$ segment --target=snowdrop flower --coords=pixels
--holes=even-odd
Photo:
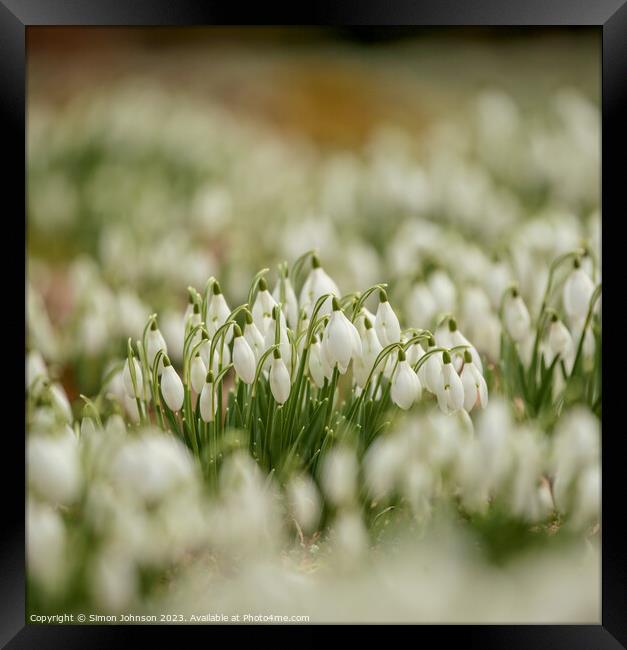
[[[39,378],[43,379],[47,378],[47,371],[45,363],[41,354],[38,351],[34,350],[27,353],[26,364],[26,388],[28,388],[34,384]]]
[[[211,299],[207,309],[206,323],[209,336],[213,337],[218,328],[225,324],[229,317],[231,312],[221,291],[220,284],[216,281],[213,285],[213,290]],[[229,327],[224,338],[225,343],[230,343],[233,333],[233,329]]]
[[[400,325],[396,315],[389,303],[386,292],[382,290],[378,294],[380,300],[375,319],[375,330],[382,346],[384,347],[392,343],[400,342]]]
[[[503,316],[505,328],[510,336],[514,341],[519,342],[525,338],[529,331],[531,322],[530,315],[524,302],[517,289],[514,288],[505,299],[505,304],[503,310]]]
[[[484,285],[494,308],[498,308],[502,298],[503,294],[512,280],[510,271],[504,262],[498,260],[489,268],[484,280]]]
[[[254,352],[256,361],[259,361],[259,359],[265,350],[264,337],[256,325],[250,312],[246,311],[246,321],[244,331],[244,337],[252,350]]]
[[[437,270],[428,277],[428,284],[432,295],[435,300],[440,312],[450,312],[454,310],[457,293],[455,286],[450,278],[444,271]]]
[[[168,353],[167,345],[163,336],[157,326],[157,321],[153,319],[146,337],[146,356],[149,368],[152,370],[154,363],[154,361],[159,351],[162,350],[164,355]],[[158,371],[160,374],[163,369],[163,361],[161,358]]]
[[[232,355],[234,368],[237,374],[244,383],[251,385],[255,377],[256,367],[256,358],[253,351],[244,337],[239,326],[235,324],[234,331],[233,353]]]
[[[443,381],[442,370],[442,355],[439,353],[434,353],[429,356],[419,369],[418,374],[422,384],[433,394],[436,395],[441,391]],[[428,346],[427,353],[437,347],[435,339],[431,338],[428,341]]]
[[[322,344],[327,360],[332,367],[338,366],[341,373],[344,374],[351,360],[361,356],[362,348],[360,337],[353,323],[348,319],[340,308],[338,300],[334,297],[332,301],[332,312],[324,332],[324,338]]]
[[[287,487],[288,500],[294,517],[304,533],[310,533],[314,531],[319,522],[321,511],[321,499],[315,484],[313,480],[306,474],[301,474],[291,479]]]
[[[353,370],[356,384],[363,388],[378,356],[382,349],[381,344],[372,325],[371,319],[367,317],[363,319],[364,327],[361,336],[361,340],[362,354],[354,359]]]
[[[410,408],[416,400],[420,398],[422,390],[419,378],[407,361],[404,350],[400,350],[398,354],[398,363],[392,379],[391,390],[391,398],[394,403],[402,409],[406,410]]]
[[[27,537],[27,549],[28,571],[48,592],[54,592],[62,587],[67,568],[65,560],[67,548],[67,541],[66,530],[59,512],[47,505],[42,505],[29,498],[27,513],[27,523],[26,527]]]
[[[178,411],[182,408],[184,399],[184,388],[181,379],[172,366],[167,355],[164,359],[164,368],[161,379],[161,389],[165,403],[173,411]]]
[[[214,420],[217,409],[217,402],[214,387],[214,378],[213,374],[210,370],[206,376],[204,385],[201,392],[199,405],[201,417],[204,422],[208,423]]]
[[[141,367],[137,359],[133,355],[132,359],[135,378],[135,385],[137,389],[135,393],[131,371],[127,357],[123,371],[123,378],[124,386],[127,396],[134,399],[137,397],[141,398],[143,395],[143,380]]]
[[[322,470],[321,476],[323,489],[331,502],[336,506],[348,505],[353,499],[355,495],[358,471],[358,464],[354,453],[349,447],[343,446],[337,446],[326,456]]]
[[[486,408],[488,401],[487,385],[481,371],[476,366],[469,350],[465,350],[464,355],[464,365],[461,374],[461,380],[464,391],[464,402],[463,407],[469,413],[477,403],[482,408]]]
[[[194,391],[198,394],[200,394],[205,384],[205,380],[207,372],[205,364],[199,352],[197,352],[191,363],[190,374],[191,384]]]
[[[451,413],[460,410],[464,404],[464,388],[461,380],[454,368],[451,362],[451,358],[449,352],[442,352],[442,384],[437,394],[438,404],[441,410],[445,413]]]
[[[308,317],[310,317],[316,302],[323,294],[331,294],[338,298],[342,296],[336,284],[332,279],[321,267],[318,257],[315,254],[312,258],[312,268],[302,288],[299,301],[302,308],[306,309]],[[325,301],[320,310],[320,314],[330,313],[332,306],[330,298]]]
[[[272,363],[270,368],[269,379],[271,391],[277,403],[281,405],[285,403],[289,397],[291,386],[289,372],[282,358],[279,350],[275,348],[273,355]]]
[[[79,499],[82,480],[79,452],[75,436],[52,436],[34,435],[29,438],[27,446],[27,464],[29,485],[41,498],[53,504],[69,505]]]
[[[283,312],[291,329],[296,329],[298,322],[298,302],[289,277],[287,275],[278,279],[273,293],[273,297],[276,303],[281,303]]]
[[[570,360],[571,356],[574,352],[574,346],[572,336],[564,324],[558,318],[554,313],[551,319],[548,335],[549,364],[558,355],[566,362]]]
[[[430,323],[437,313],[438,306],[428,286],[424,282],[414,286],[407,301],[406,308],[413,321],[417,322]]]
[[[271,325],[266,329],[264,344],[264,350],[266,350],[275,344],[277,321],[278,318],[280,352],[287,365],[290,365],[292,360],[292,346],[289,339],[284,315],[280,310],[277,304],[272,311]],[[264,366],[265,367],[269,364],[268,360]]]
[[[565,311],[571,320],[585,319],[587,315],[592,295],[594,291],[594,284],[587,273],[581,267],[580,259],[575,259],[573,269],[569,275],[564,285],[563,292],[563,303]]]
[[[480,356],[477,350],[459,330],[455,319],[451,318],[448,322],[449,335],[450,345],[444,347],[450,347],[467,346],[467,349],[470,353],[474,364],[480,373],[483,373],[483,368]],[[464,352],[456,353],[456,357],[460,363],[456,364],[456,370],[460,371],[464,356]]]
[[[320,388],[324,385],[325,377],[330,377],[332,372],[331,369],[323,358],[321,347],[321,345],[315,335],[309,348],[308,366],[310,376],[316,385]]]
[[[268,331],[273,324],[273,311],[277,303],[268,290],[267,282],[264,278],[260,278],[258,286],[258,292],[252,308],[252,314],[254,323],[261,334],[265,337]]]

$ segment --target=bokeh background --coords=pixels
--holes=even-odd
[[[229,28],[185,29],[28,28],[28,261],[29,311],[38,325],[30,328],[30,343],[61,368],[62,381],[71,398],[97,388],[106,358],[139,333],[148,314],[159,310],[162,328],[174,338],[176,314],[185,304],[188,284],[201,289],[210,274],[218,276],[232,305],[243,301],[253,272],[318,247],[324,264],[345,291],[385,280],[409,317],[416,308],[425,323],[424,295],[410,291],[422,279],[451,293],[438,271],[442,269],[453,279],[482,280],[490,271],[486,263],[506,254],[513,237],[532,239],[545,258],[582,242],[598,242],[599,134],[599,31],[591,29],[408,29]]]
[[[181,29],[28,28],[27,133],[27,352],[40,353],[58,393],[66,392],[80,436],[81,457],[62,435],[46,437],[46,403],[35,410],[29,447],[29,606],[32,611],[127,611],[234,611],[311,613],[313,621],[599,622],[599,541],[599,409],[572,409],[551,428],[502,400],[505,391],[499,383],[500,301],[512,281],[535,318],[550,265],[558,255],[585,245],[587,270],[596,284],[600,278],[600,32],[596,29],[405,29],[231,28]],[[266,479],[248,457],[233,456],[225,481],[225,501],[208,500],[185,448],[174,448],[169,434],[144,443],[135,436],[116,435],[114,417],[107,420],[107,435],[91,437],[80,394],[93,396],[113,382],[108,370],[126,356],[127,337],[139,338],[149,314],[156,312],[173,364],[179,368],[188,285],[202,290],[209,275],[218,277],[231,308],[245,301],[252,277],[262,266],[273,269],[313,248],[344,294],[387,281],[391,303],[404,324],[435,330],[440,315],[451,312],[484,359],[492,407],[478,423],[478,441],[507,437],[515,488],[508,510],[480,514],[486,454],[479,442],[445,451],[461,458],[463,497],[472,516],[461,522],[445,513],[424,536],[412,527],[403,542],[375,548],[358,570],[350,564],[364,544],[360,520],[350,512],[335,523],[338,562],[313,540],[289,546],[274,519],[277,501],[262,489]],[[565,526],[558,517],[543,518],[548,483],[536,484],[551,459],[575,493]],[[121,449],[121,465],[91,445],[96,438]],[[141,496],[152,486],[164,491],[160,507],[144,507]],[[438,434],[427,446],[434,459],[453,438]],[[457,432],[455,420],[442,415],[433,431]],[[432,429],[419,417],[397,435]],[[92,501],[73,503],[83,482]],[[99,531],[106,543],[99,547],[85,531]],[[386,516],[372,535],[385,539]],[[228,482],[241,474],[253,477],[239,486]],[[167,488],[180,477],[181,491]]]

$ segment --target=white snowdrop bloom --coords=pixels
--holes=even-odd
[[[407,361],[411,367],[415,366],[418,361],[424,356],[425,352],[420,343],[416,342],[411,344],[406,350],[406,355]],[[402,337],[401,342],[406,343],[409,337]]]
[[[127,431],[126,424],[123,417],[119,413],[114,413],[108,417],[105,427],[105,433],[110,437],[112,437],[126,434]]]
[[[429,277],[427,281],[429,288],[437,306],[439,312],[450,312],[454,310],[457,297],[457,292],[454,284],[449,276],[443,270],[435,270]]]
[[[97,428],[96,423],[94,419],[90,417],[83,417],[81,421],[80,430],[81,437],[86,439],[97,434]]]
[[[73,503],[79,498],[82,484],[82,474],[81,470],[78,445],[75,436],[53,436],[33,435],[28,438],[27,449],[27,464],[29,485],[39,497],[53,504],[59,504],[68,505]]]
[[[442,365],[442,354],[437,352],[432,354],[423,362],[418,371],[418,375],[422,385],[433,394],[436,395],[440,392],[443,384]],[[428,343],[428,348],[425,354],[437,347],[435,341],[432,337]]]
[[[335,506],[343,506],[351,503],[355,496],[358,471],[358,464],[353,450],[343,445],[338,445],[327,454],[322,469],[322,486],[326,495]]]
[[[398,363],[392,379],[391,392],[391,399],[401,409],[406,410],[410,408],[416,400],[420,398],[422,390],[419,378],[412,368],[408,363],[406,359],[405,352],[401,350],[398,354]]]
[[[461,374],[461,379],[464,390],[464,409],[469,413],[477,404],[482,408],[486,408],[488,401],[488,396],[487,385],[481,372],[474,363],[470,353],[467,349],[464,353],[464,365]]]
[[[253,318],[249,312],[246,312],[246,322],[244,332],[244,337],[253,351],[254,352],[256,361],[258,362],[265,349],[264,337],[254,322]]]
[[[425,519],[431,514],[431,498],[433,490],[434,480],[433,472],[424,462],[414,459],[405,466],[403,474],[403,490],[405,497],[411,506],[414,516],[420,519]]]
[[[178,488],[186,488],[193,482],[196,470],[193,459],[184,444],[178,439],[157,429],[147,429],[138,435],[125,439],[125,443],[115,452],[108,469],[111,479],[119,492],[149,502],[155,502],[165,498]]]
[[[67,573],[66,552],[67,535],[62,519],[58,511],[47,505],[40,504],[29,498],[27,510],[26,533],[27,537],[26,544],[28,574],[38,582],[50,594],[61,590]]]
[[[337,516],[333,525],[332,538],[339,559],[343,560],[345,564],[353,563],[366,552],[368,544],[368,536],[363,522],[358,512],[351,509],[350,511],[343,510]]]
[[[150,369],[152,370],[156,356],[160,350],[167,355],[168,351],[167,345],[163,336],[157,325],[156,320],[153,320],[146,336],[146,358]],[[163,359],[161,359],[159,365],[158,372],[161,373],[163,369]]]
[[[271,391],[277,403],[281,405],[285,403],[289,396],[291,388],[290,375],[278,349],[275,349],[273,355],[269,376],[269,380]]]
[[[455,319],[451,318],[448,322],[449,336],[450,345],[443,347],[450,347],[467,346],[466,350],[470,352],[471,357],[474,364],[481,374],[483,371],[483,365],[479,354],[475,347],[470,342],[459,330]],[[458,362],[454,364],[458,373],[461,369],[464,356],[464,351],[459,351],[455,353],[455,360],[453,360]]]
[[[73,420],[73,415],[71,406],[65,391],[59,383],[51,383],[48,389],[51,399],[56,411],[63,416],[66,422],[71,424]]]
[[[324,271],[320,265],[319,259],[314,255],[312,258],[312,268],[302,288],[299,303],[302,308],[306,309],[309,318],[316,303],[321,296],[327,294],[331,294],[340,299],[341,294],[336,284],[328,274]],[[328,314],[331,310],[332,306],[330,297],[328,298],[321,307],[319,315]]]
[[[511,441],[511,436],[516,434],[509,406],[501,397],[496,397],[480,415],[477,424],[477,435],[481,450],[481,454],[483,461],[483,469],[491,487],[497,488],[507,476],[513,461]]]
[[[424,282],[416,285],[412,288],[406,303],[406,309],[407,313],[413,322],[429,324],[435,316],[438,310],[438,306],[428,286]]]
[[[287,366],[290,366],[292,361],[292,346],[289,339],[285,318],[282,312],[275,306],[272,313],[271,323],[266,332],[264,342],[264,350],[266,350],[275,344],[277,320],[275,316],[279,318],[279,340],[281,356]],[[264,368],[270,365],[270,360],[266,360]]]
[[[181,410],[184,399],[184,389],[182,381],[166,356],[164,359],[164,367],[161,379],[161,391],[166,404],[174,412]]]
[[[361,339],[355,327],[342,311],[335,296],[332,301],[332,312],[324,332],[324,337],[322,343],[327,360],[332,367],[338,366],[342,374],[345,372],[351,359],[360,358],[362,351]]]
[[[137,403],[135,398],[132,398],[125,394],[123,402],[125,410],[127,414],[133,423],[138,424],[140,421],[140,415]]]
[[[185,320],[181,318],[180,314],[173,310],[168,310],[160,318],[162,332],[167,345],[169,359],[181,362],[183,354],[183,348],[185,333]]]
[[[399,342],[401,333],[399,321],[394,311],[389,303],[386,292],[381,289],[379,296],[380,301],[375,318],[375,330],[382,346],[384,347],[392,343]]]
[[[207,307],[206,326],[210,337],[213,337],[218,328],[225,324],[230,315],[231,311],[227,304],[218,282],[216,281],[213,285],[212,297]],[[233,330],[231,326],[228,330],[224,338],[226,343],[230,343],[233,335]]]
[[[435,340],[438,346],[441,347],[449,348],[453,346],[451,338],[451,333],[449,327],[449,319],[445,319],[442,323],[439,324],[434,333]]]
[[[445,413],[451,413],[457,411],[463,407],[464,403],[464,390],[463,385],[459,376],[455,370],[451,362],[451,358],[448,352],[442,353],[442,383],[440,388],[437,393],[438,404],[441,410]]]
[[[536,433],[525,428],[521,428],[512,439],[515,450],[515,457],[516,461],[510,496],[510,503],[513,513],[529,521],[535,521],[542,515],[542,509],[538,491],[538,486],[542,471],[543,448]]]
[[[26,361],[26,388],[30,387],[35,383],[42,379],[46,379],[48,375],[46,366],[43,357],[38,351],[32,350],[27,354]]]
[[[590,525],[599,520],[601,503],[601,475],[600,466],[598,464],[587,467],[578,478],[575,493],[574,502],[572,510],[572,522],[575,527],[582,528]]]
[[[590,411],[583,407],[575,407],[566,413],[559,422],[554,433],[554,441],[552,453],[552,468],[555,474],[554,491],[556,505],[564,512],[569,506],[570,489],[574,479],[584,467],[598,465],[600,461],[600,423]]]
[[[376,499],[382,499],[392,494],[407,459],[407,446],[401,436],[395,435],[388,437],[378,437],[369,448],[364,459],[365,481]]]
[[[261,334],[265,337],[268,331],[274,323],[272,315],[275,306],[277,306],[277,302],[270,293],[265,278],[260,278],[258,286],[258,292],[252,307],[252,312],[254,324]]]
[[[563,306],[570,320],[584,319],[587,315],[591,298],[594,291],[594,284],[590,277],[581,267],[580,261],[577,258],[574,263],[574,268],[570,273],[564,285],[563,292]]]
[[[314,336],[309,349],[308,366],[310,376],[316,385],[320,388],[324,385],[325,377],[331,376],[329,375],[331,370],[324,361],[323,363],[321,346],[316,336]]]
[[[484,285],[493,307],[498,310],[505,291],[512,281],[512,273],[504,262],[497,260],[489,269],[484,278]]]
[[[514,341],[519,342],[523,340],[530,331],[531,319],[526,306],[522,298],[515,288],[506,296],[503,311],[504,324],[508,333]]]
[[[321,499],[317,488],[313,480],[306,474],[301,474],[292,478],[287,486],[287,493],[290,509],[295,519],[302,530],[306,535],[314,532],[319,522],[321,513]]]
[[[298,315],[299,311],[297,298],[291,283],[289,277],[285,277],[278,280],[272,295],[275,301],[282,304],[282,310],[290,327],[295,330],[298,323]]]
[[[556,315],[553,315],[549,326],[547,346],[549,355],[549,364],[558,355],[567,364],[575,359],[570,358],[574,355],[574,346],[572,336],[564,324],[560,321]]]
[[[364,320],[364,327],[361,336],[361,341],[362,353],[354,359],[353,368],[354,377],[357,385],[363,388],[373,367],[377,357],[381,351],[382,347],[370,320],[367,316]]]
[[[233,351],[232,355],[234,368],[239,378],[247,384],[252,384],[254,380],[256,369],[256,359],[253,351],[244,337],[239,326],[235,324],[234,331],[234,336]]]
[[[129,554],[122,551],[121,548],[101,550],[94,562],[89,573],[90,587],[93,598],[104,611],[114,612],[130,606],[136,596],[138,584],[135,567]]]
[[[193,390],[199,395],[205,384],[205,380],[207,372],[207,369],[201,355],[197,352],[192,360],[190,368],[190,377]]]
[[[211,352],[211,342],[209,338],[208,333],[203,329],[201,332],[201,339],[200,344],[196,350],[199,354],[206,368],[209,364],[209,359]]]
[[[375,321],[375,315],[366,308],[362,306],[362,307],[354,322],[356,328],[362,340],[362,344],[366,331],[366,319],[370,324],[370,328],[372,328],[372,325]]]
[[[210,370],[206,376],[204,385],[201,391],[199,403],[201,417],[204,422],[208,423],[214,420],[217,409],[217,401],[216,392],[214,386],[214,378],[213,374]]]
[[[128,357],[125,361],[123,372],[123,378],[126,395],[134,399],[137,397],[142,398],[144,392],[143,387],[143,378],[141,366],[138,360],[134,356],[132,359],[134,369],[136,393],[133,383],[133,379],[128,360]]]

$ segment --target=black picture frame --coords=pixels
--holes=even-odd
[[[598,26],[602,43],[602,167],[604,283],[617,284],[614,296],[622,296],[624,271],[610,272],[611,228],[620,223],[621,191],[625,181],[624,153],[627,149],[623,117],[627,115],[627,0],[527,0],[523,2],[500,0],[441,0],[437,2],[361,0],[357,2],[294,3],[291,9],[265,2],[249,7],[233,1],[221,4],[198,0],[0,0],[0,104],[1,154],[5,161],[5,179],[3,185],[5,230],[26,238],[25,203],[25,151],[26,27],[39,25],[132,26],[247,24],[285,25],[322,24],[337,26],[413,25],[418,26]],[[25,624],[24,475],[24,442],[17,428],[25,422],[19,419],[12,432],[4,431],[3,500],[0,582],[0,646],[11,648],[94,648],[119,647],[123,640],[135,644],[147,634],[162,642],[179,640],[182,634],[206,635],[204,643],[235,634],[262,634],[277,628],[219,628],[120,626],[46,626]],[[483,648],[583,648],[587,650],[627,646],[627,573],[621,523],[626,489],[621,466],[625,459],[618,449],[625,430],[607,425],[607,412],[603,451],[602,623],[597,626],[422,626],[412,629],[420,642],[427,634],[439,643],[459,642]],[[21,242],[4,241],[2,260],[5,283],[16,289],[16,305],[24,299],[23,286],[15,281],[21,258]],[[6,375],[20,378],[24,368],[21,346],[13,345],[3,352]],[[609,360],[607,346],[621,338],[619,319],[604,318],[604,360]],[[611,411],[621,409],[620,397],[613,397],[623,382],[606,381],[606,403]],[[5,317],[15,329],[10,340],[18,342],[24,334],[14,309],[5,302]],[[320,645],[321,626],[280,629],[304,632],[310,645]]]

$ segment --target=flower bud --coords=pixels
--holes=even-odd
[[[400,341],[400,325],[396,315],[388,301],[386,292],[382,290],[379,293],[380,300],[375,319],[375,330],[381,344],[384,347],[392,343]]]
[[[254,380],[256,369],[256,359],[253,351],[246,340],[242,335],[241,329],[236,324],[234,333],[233,356],[233,363],[236,373],[244,383],[251,385]]]
[[[184,388],[181,379],[172,366],[168,358],[164,357],[164,368],[161,379],[161,389],[165,403],[173,411],[178,411],[182,409],[184,398]]]
[[[275,349],[270,369],[269,380],[272,393],[276,401],[281,405],[285,403],[289,396],[291,387],[290,376],[286,366],[280,355],[279,350]]]

